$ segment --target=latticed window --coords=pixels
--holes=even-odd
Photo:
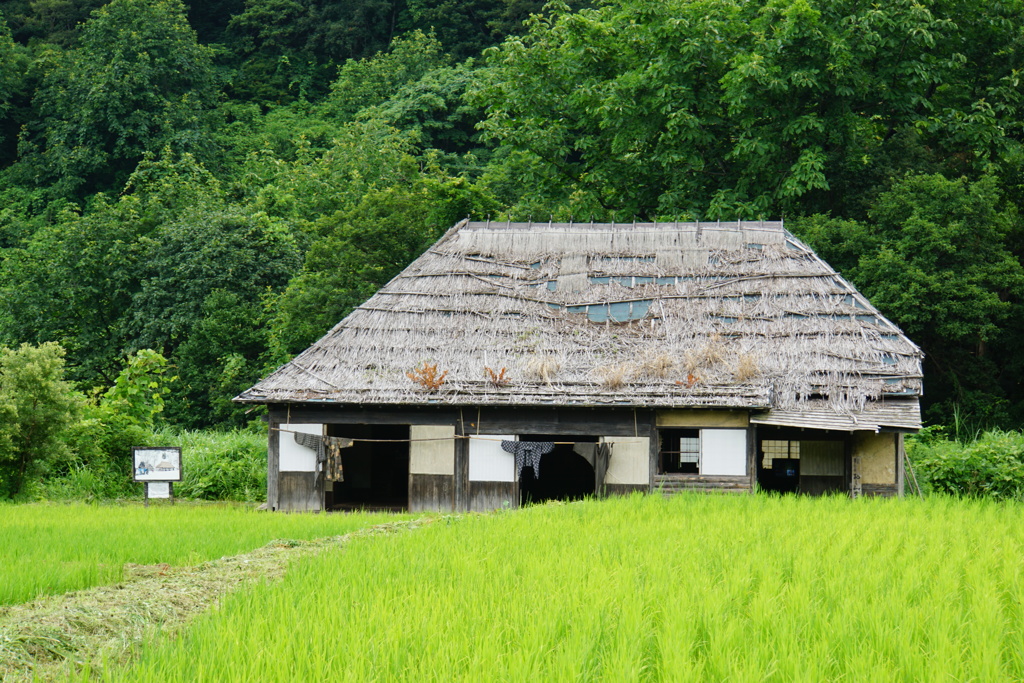
[[[762,463],[764,468],[771,469],[773,459],[799,459],[800,455],[800,441],[772,440],[762,440],[761,444],[763,455],[763,459]]]
[[[700,458],[700,439],[696,436],[691,437],[681,437],[679,440],[679,459],[680,471],[686,471],[690,468],[696,473]],[[684,466],[687,470],[683,470]]]

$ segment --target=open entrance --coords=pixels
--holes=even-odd
[[[758,432],[757,479],[759,487],[766,491],[784,493],[800,493],[810,495],[822,495],[835,492],[848,492],[850,483],[847,448],[847,440],[842,433],[823,431],[809,431],[779,428],[761,427]]]
[[[565,436],[559,435],[522,435],[519,442],[550,442],[555,443],[554,449],[542,456],[539,464],[540,472],[538,477],[530,465],[524,466],[519,476],[520,504],[538,503],[550,500],[576,500],[594,494],[596,485],[595,469],[585,456],[578,453],[575,444],[597,444],[598,437]]]
[[[409,447],[410,429],[408,425],[373,424],[369,425],[328,425],[328,436],[344,437],[357,440],[349,447],[341,450],[342,481],[334,481],[329,479],[324,482],[324,494],[325,510],[367,509],[401,511],[408,508],[409,465]]]

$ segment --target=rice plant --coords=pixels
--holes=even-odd
[[[342,549],[300,561],[280,582],[236,594],[219,610],[199,619],[179,640],[149,643],[135,667],[102,673],[106,679],[135,681],[454,680],[524,681],[529,680],[1019,680],[1023,678],[1024,529],[1020,505],[935,497],[924,501],[690,496],[667,499],[651,496],[539,506],[508,513],[442,519],[405,535],[358,538]]]
[[[121,580],[124,563],[185,565],[248,551],[279,538],[306,539],[338,535],[396,517],[380,514],[324,515],[293,515],[261,513],[250,507],[223,505],[102,506],[75,504],[71,505],[0,505],[0,605],[22,602],[43,595],[51,595]]]

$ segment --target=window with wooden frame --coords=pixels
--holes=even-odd
[[[659,472],[664,473],[681,473],[698,474],[700,459],[700,431],[696,429],[663,429],[660,433],[661,442],[659,460]]]
[[[660,436],[659,473],[698,474],[712,476],[745,476],[747,472],[747,449],[746,430],[740,429],[661,429]]]

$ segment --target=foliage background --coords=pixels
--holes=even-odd
[[[843,0],[611,0],[544,3],[538,0],[364,0],[329,2],[134,0],[0,0],[0,346],[61,344],[64,380],[72,384],[82,411],[63,441],[67,447],[33,476],[88,477],[122,467],[115,454],[135,429],[244,429],[251,418],[229,398],[315,340],[461,217],[691,220],[781,218],[924,347],[927,421],[949,425],[955,412],[984,427],[1016,428],[1024,418],[1022,329],[1024,117],[1022,0],[896,0],[881,6]],[[148,423],[101,399],[144,349],[166,359],[160,409]]]

